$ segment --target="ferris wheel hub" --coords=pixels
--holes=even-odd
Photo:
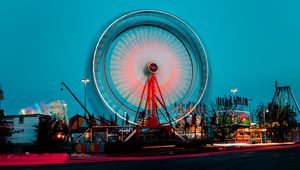
[[[158,65],[155,63],[149,63],[147,66],[148,71],[151,73],[156,73],[158,70]]]

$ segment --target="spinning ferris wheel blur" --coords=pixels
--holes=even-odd
[[[124,120],[129,116],[129,122],[133,124],[138,124],[135,119],[138,110],[143,110],[142,106],[149,105],[149,96],[143,94],[146,93],[150,79],[155,75],[157,85],[153,86],[153,89],[158,89],[161,94],[163,101],[155,107],[147,107],[147,110],[155,109],[159,109],[163,112],[168,111],[170,114],[172,124],[178,121],[191,112],[185,112],[184,116],[176,117],[174,113],[183,103],[194,102],[193,110],[201,100],[206,90],[208,82],[209,74],[208,61],[204,47],[196,33],[185,23],[180,19],[174,16],[164,12],[151,10],[143,10],[129,13],[124,15],[113,22],[103,33],[98,42],[93,56],[92,67],[92,73],[97,92],[104,103],[109,110]],[[159,120],[163,121],[163,113],[157,114]],[[152,98],[158,97],[158,93],[152,93]]]

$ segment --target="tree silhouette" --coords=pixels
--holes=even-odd
[[[297,121],[296,119],[297,115],[294,108],[289,105],[280,106],[276,104],[271,104],[270,102],[267,107],[262,104],[260,104],[257,108],[256,112],[258,120],[261,125],[264,123],[263,127],[266,127],[272,136],[272,137],[275,142],[280,142],[289,140],[287,138],[289,132],[297,127]]]
[[[53,135],[52,128],[53,124],[55,121],[55,119],[51,117],[41,117],[39,121],[39,123],[36,127],[35,131],[36,135],[36,139],[35,143],[37,146],[39,151],[45,152],[50,152],[51,150],[51,146],[53,143]]]
[[[285,105],[282,107],[281,107],[277,105],[268,104],[269,114],[267,118],[267,122],[269,123],[269,126],[272,131],[274,135],[274,139],[279,142],[286,141],[288,133],[293,129],[297,127],[297,122],[296,117],[297,115],[293,108],[292,109],[290,105]]]
[[[228,106],[219,105],[215,103],[213,104],[211,104],[211,109],[209,112],[211,119],[211,124],[214,128],[214,136],[222,142],[225,142],[228,135],[229,134],[232,123],[230,112],[233,109]]]
[[[35,143],[37,145],[38,151],[43,152],[52,152],[59,148],[59,145],[63,144],[64,138],[57,139],[56,137],[57,133],[60,133],[66,136],[69,134],[69,130],[67,125],[61,120],[56,116],[51,116],[53,117],[40,117],[39,123],[36,127],[35,132],[37,137]]]
[[[6,122],[4,114],[0,114],[0,145],[2,146],[7,144],[7,137],[10,137],[12,135],[13,131],[13,129],[8,127],[7,126],[7,120]]]

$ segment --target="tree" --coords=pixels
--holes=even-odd
[[[6,122],[4,114],[0,114],[0,146],[2,146],[6,144],[7,144],[7,137],[10,137],[12,135],[13,131],[13,129],[8,127],[7,126],[7,120]]]
[[[275,140],[280,142],[285,141],[288,134],[291,130],[297,127],[297,121],[296,119],[297,115],[293,107],[292,109],[290,105],[285,105],[282,107],[279,106],[275,104],[276,105],[269,104],[268,106],[269,112],[269,116],[267,120],[267,122],[269,122],[271,129],[274,135]]]
[[[211,110],[209,112],[211,119],[211,125],[214,126],[214,136],[222,142],[224,142],[226,141],[226,137],[228,136],[230,132],[230,128],[232,123],[231,114],[231,108],[227,106],[224,106],[216,104],[212,104],[211,106]]]
[[[279,142],[285,141],[288,139],[286,139],[291,130],[297,127],[297,121],[296,119],[297,115],[294,108],[293,108],[289,105],[280,106],[276,104],[271,104],[270,102],[267,107],[262,104],[260,104],[257,108],[256,112],[258,120],[260,124],[264,123],[263,127],[267,127],[268,131],[272,133],[272,136],[273,140]]]
[[[35,143],[40,151],[45,151],[49,152],[51,150],[50,148],[53,142],[52,135],[53,137],[52,128],[53,124],[55,121],[55,119],[51,117],[41,117],[39,121],[39,123],[36,127],[35,131],[36,135],[36,139]]]
[[[62,147],[67,144],[67,142],[69,134],[69,129],[66,123],[55,114],[53,115],[55,116],[47,117],[40,117],[39,123],[35,130],[36,136],[37,138],[35,142],[40,152],[46,152],[44,151],[50,152],[57,151],[61,151]]]
[[[266,114],[267,111],[268,113],[267,108],[263,103],[260,103],[257,107],[255,111],[256,114],[256,118],[259,123],[264,123],[265,120],[264,115],[265,117],[269,115]]]

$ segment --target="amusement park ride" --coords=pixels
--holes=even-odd
[[[173,133],[179,137],[181,139],[185,141],[185,139],[176,133],[172,126],[172,118],[169,113],[166,106],[159,84],[156,77],[156,74],[159,68],[158,68],[157,64],[153,63],[150,63],[146,65],[147,70],[149,73],[149,77],[145,84],[143,89],[141,98],[139,102],[138,110],[137,110],[135,118],[135,122],[138,122],[138,124],[135,128],[131,135],[130,135],[123,141],[125,142],[129,140],[135,133],[138,139],[140,135],[138,134],[140,133],[142,129],[148,128],[153,129],[158,129],[163,130],[171,139]],[[159,112],[160,112],[169,124],[162,125],[159,120],[158,113]],[[146,91],[146,100],[144,108],[144,111],[140,112],[141,106],[142,101],[145,94]],[[162,111],[158,105],[159,104],[163,110]]]
[[[177,133],[174,127],[181,120],[190,115],[202,99],[207,89],[209,72],[207,56],[204,47],[195,32],[185,23],[180,19],[175,16],[160,11],[150,10],[143,10],[129,13],[122,16],[113,22],[104,32],[97,43],[92,62],[92,74],[96,89],[100,98],[109,111],[132,125],[133,132],[124,139],[124,142],[130,141],[135,134],[137,140],[141,140],[141,137],[151,136],[151,138],[164,138],[186,140]],[[190,110],[179,117],[175,115],[176,110],[186,103],[191,103],[195,103]]]
[[[152,10],[142,10],[128,13],[117,19],[107,27],[99,39],[94,52],[92,60],[92,76],[96,91],[100,99],[109,112],[129,124],[125,129],[130,129],[130,133],[122,134],[120,140],[124,142],[135,141],[176,140],[187,140],[176,131],[179,122],[191,116],[195,108],[199,106],[209,85],[209,74],[208,61],[204,47],[196,33],[183,21],[175,16],[164,12]],[[91,134],[91,138],[94,139],[94,135],[103,142],[108,142],[108,133],[117,130],[117,132],[124,132],[124,126],[119,126],[111,122],[110,126],[97,123],[97,119],[92,115],[64,83],[61,84],[70,92],[85,111],[87,115],[83,116],[88,124],[88,128],[74,141],[77,142],[87,133]],[[293,95],[289,87],[276,87],[276,92],[273,99],[273,103],[282,99],[281,95],[285,92],[295,100]],[[237,97],[237,102],[234,102],[235,107],[240,104],[248,106],[248,99]],[[182,107],[187,103],[194,103],[184,112],[178,114]]]
[[[95,49],[92,62],[92,75],[97,93],[105,106],[109,111],[130,124],[126,128],[131,129],[131,133],[121,137],[123,142],[143,140],[164,140],[185,140],[185,138],[178,134],[175,129],[179,121],[190,115],[203,98],[208,86],[209,74],[208,61],[204,47],[196,33],[185,23],[180,19],[175,16],[160,11],[150,10],[143,10],[129,13],[122,16],[112,23],[104,32],[100,38]],[[87,115],[84,116],[89,127],[75,141],[76,144],[85,134],[89,133],[104,142],[107,142],[108,137],[108,132],[117,129],[123,130],[124,126],[112,126],[98,125],[95,118],[78,99],[65,83],[61,85],[66,88],[77,101],[84,110]],[[175,113],[186,103],[194,103],[189,109],[180,116]],[[99,131],[106,131],[106,136],[96,136]]]
[[[277,104],[279,106],[283,106],[287,104],[289,105],[294,104],[298,112],[300,113],[300,109],[298,104],[292,91],[290,86],[278,86],[277,81],[275,81],[275,91],[274,95],[272,99],[272,105]]]

